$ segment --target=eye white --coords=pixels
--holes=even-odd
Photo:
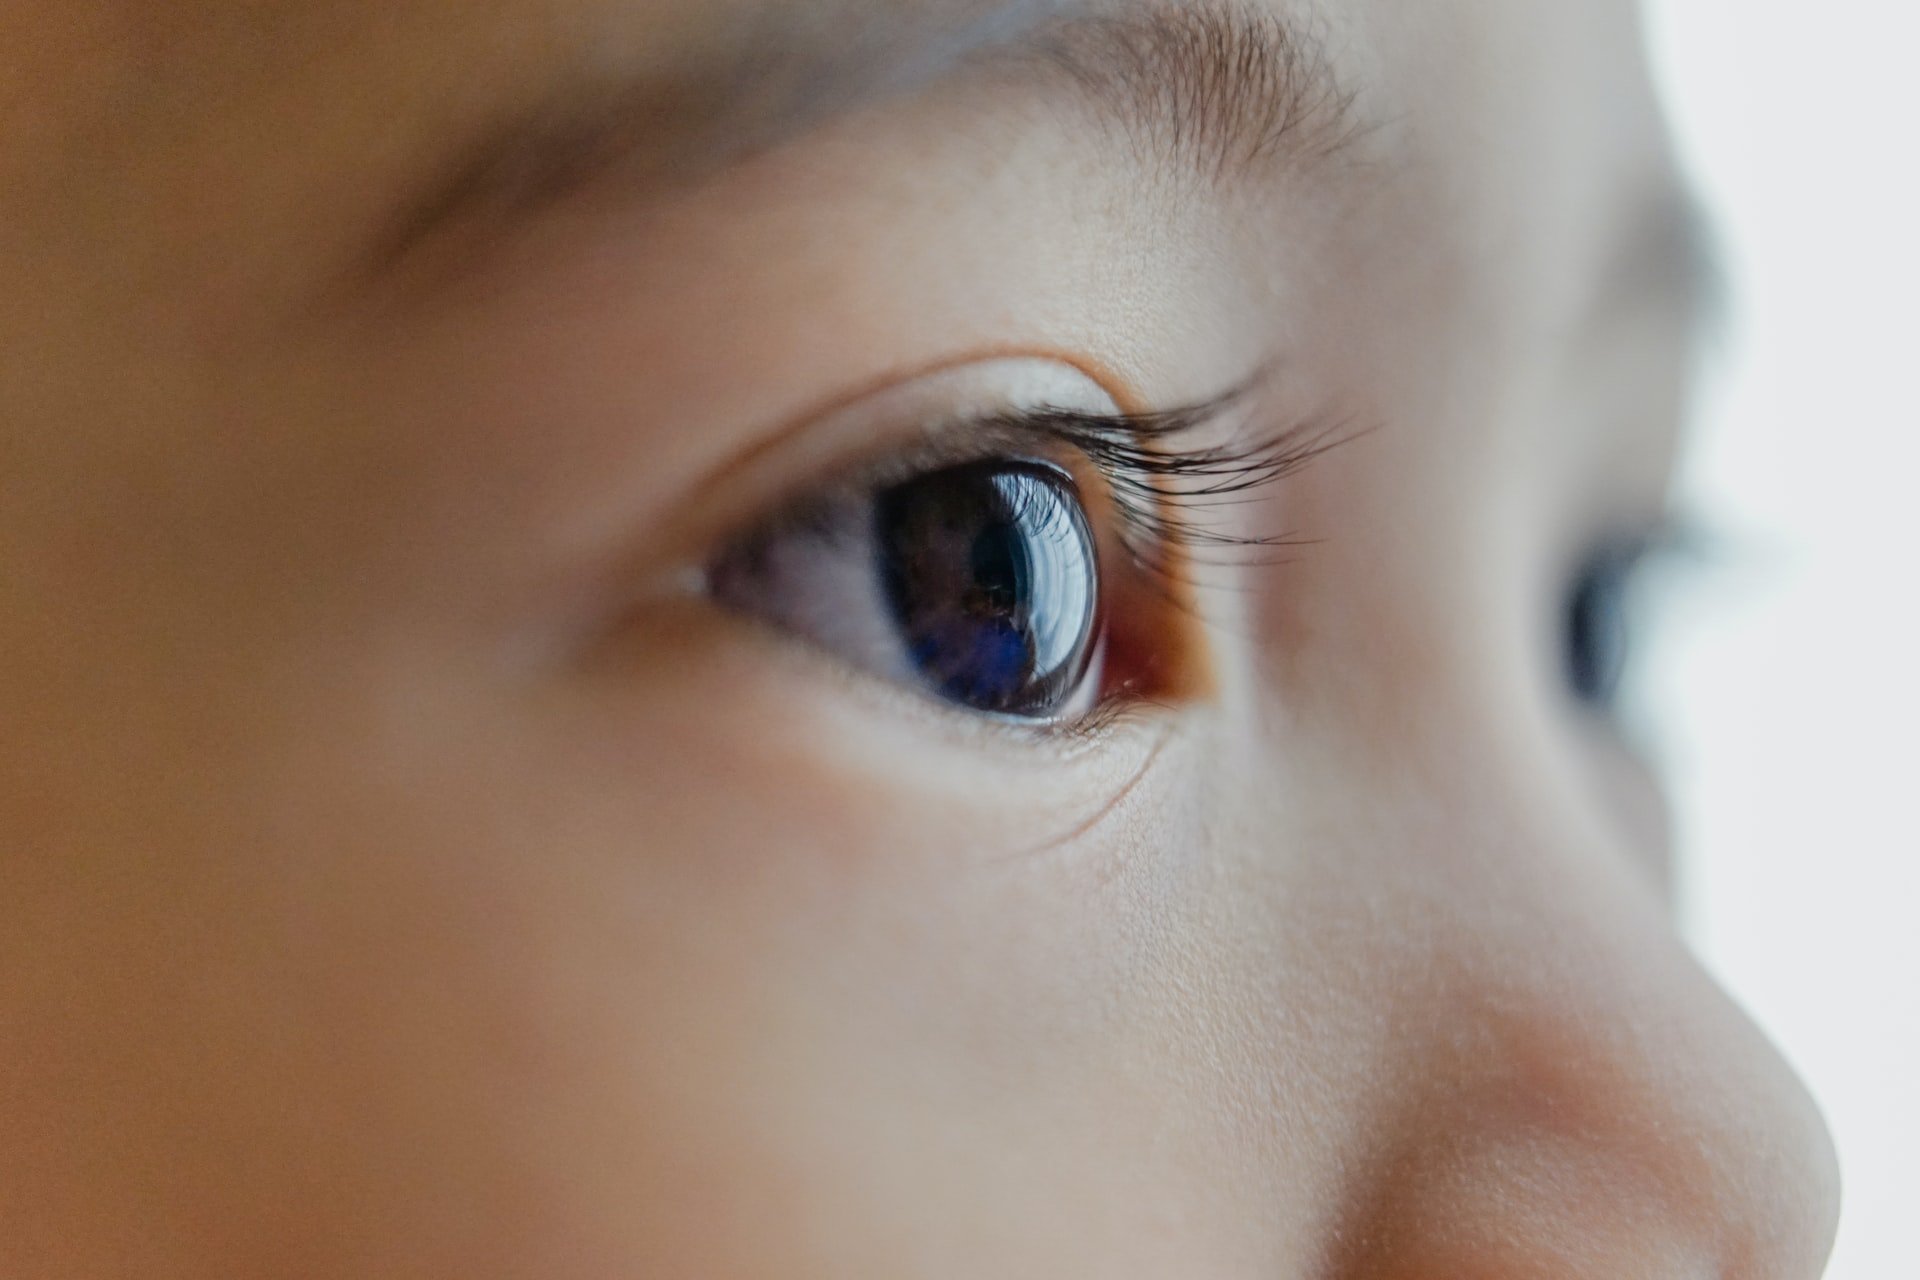
[[[869,497],[850,495],[823,502],[776,532],[757,538],[710,572],[709,589],[716,598],[801,635],[865,671],[906,683],[916,678],[876,566],[878,552]]]

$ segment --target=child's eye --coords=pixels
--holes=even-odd
[[[707,567],[706,588],[712,600],[806,640],[854,667],[974,712],[1056,727],[1079,727],[1128,700],[1172,705],[1198,698],[1210,687],[1207,648],[1191,605],[1196,557],[1292,543],[1240,528],[1250,494],[1280,481],[1347,437],[1318,417],[1266,432],[1251,414],[1258,405],[1246,387],[1190,407],[1143,413],[1107,413],[1049,405],[946,420],[921,432],[918,458],[888,460],[852,482],[831,483],[735,540]]]
[[[1074,479],[1048,462],[1002,459],[943,466],[898,481],[831,495],[757,532],[727,552],[711,570],[711,590],[718,601],[801,635],[855,665],[975,711],[1037,720],[1064,720],[1089,709],[1095,698],[1103,627],[1101,571],[1096,539]]]

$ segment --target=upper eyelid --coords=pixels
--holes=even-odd
[[[1038,429],[1024,428],[1016,416],[996,414],[927,426],[916,440],[903,445],[897,442],[888,450],[843,463],[824,476],[808,481],[784,501],[775,500],[773,514],[760,516],[748,535],[772,525],[805,525],[824,510],[946,467],[1000,458],[1060,465],[1072,475],[1076,470],[1063,455],[1072,447],[1064,438]]]
[[[1026,410],[1005,409],[924,422],[915,441],[840,466],[826,477],[814,479],[777,511],[803,520],[809,508],[860,495],[945,467],[998,458],[1054,463],[1076,473],[1075,458],[1098,470],[1104,480],[1126,482],[1126,473],[1116,477],[1116,464],[1129,468],[1143,484],[1149,471],[1141,463],[1151,456],[1177,468],[1180,454],[1152,454],[1154,440],[1167,440],[1220,419],[1236,394],[1177,410],[1137,413],[1103,413],[1047,406]]]
[[[1249,407],[1267,375],[1265,370],[1212,398],[1168,409],[1090,410],[1043,402],[1028,408],[1005,408],[927,416],[918,425],[919,443],[849,467],[840,485],[878,484],[890,473],[903,479],[941,464],[974,461],[1001,451],[1039,450],[1048,454],[1071,449],[1097,464],[1104,460],[1125,463],[1131,471],[1172,475],[1229,466],[1240,449],[1230,444],[1197,449],[1179,449],[1178,442],[1224,421],[1234,412]],[[1104,388],[1110,380],[1094,377],[1077,361],[1061,361]],[[1137,395],[1114,398],[1138,403]]]
[[[1272,486],[1358,434],[1342,419],[1312,417],[1273,431],[1258,431],[1248,420],[1258,409],[1263,372],[1213,399],[1165,410],[1098,412],[1043,405],[1029,410],[1001,410],[926,426],[920,444],[847,469],[814,485],[742,536],[759,536],[770,527],[804,526],[823,509],[942,467],[996,457],[1053,462],[1075,473],[1074,456],[1098,473],[1117,518],[1116,536],[1138,566],[1163,577],[1178,578],[1196,548],[1289,548],[1305,541],[1289,534],[1261,535],[1232,531],[1209,519],[1209,508],[1237,504],[1252,492]]]
[[[1290,409],[1304,383],[1276,378],[1276,361],[1262,361],[1215,394],[1160,409],[1098,357],[1061,349],[1024,347],[970,352],[876,378],[755,433],[752,439],[683,483],[684,499],[652,524],[646,537],[630,531],[597,562],[601,591],[614,599],[679,594],[697,585],[710,558],[827,498],[1002,451],[1034,455],[1100,482],[1100,494],[1133,502],[1128,514],[1142,535],[1127,539],[1126,551],[1155,571],[1180,569],[1188,557],[1163,554],[1167,548],[1290,544],[1291,538],[1248,538],[1221,528],[1205,508],[1238,502],[1224,474],[1260,474],[1257,458],[1277,477],[1359,433],[1326,411]]]

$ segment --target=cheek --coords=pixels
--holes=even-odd
[[[588,678],[505,711],[444,704],[375,740],[366,723],[310,740],[296,778],[256,803],[277,825],[272,866],[207,921],[210,934],[269,919],[256,953],[230,963],[247,987],[215,1026],[198,1020],[154,1054],[178,1086],[162,1101],[141,1096],[137,1069],[115,1079],[143,1161],[199,1132],[173,1163],[167,1195],[194,1214],[259,1224],[230,1243],[237,1259],[321,1246],[428,1259],[439,1274],[480,1274],[511,1257],[546,1275],[586,1257],[687,1261],[713,1273],[750,1273],[801,1240],[826,1241],[842,1275],[872,1249],[871,1274],[932,1274],[916,1250],[964,1225],[987,1259],[1090,1250],[1108,1274],[1170,1274],[1244,1232],[1206,1186],[1204,1150],[1219,1104],[1182,1086],[1190,1065],[1176,1046],[1204,1015],[1168,989],[1173,969],[1201,972],[1171,913],[1197,863],[1180,813],[1193,762],[1164,752],[1136,789],[1051,849],[1015,849],[992,834],[1032,824],[981,804],[978,777],[905,774],[883,740],[861,744],[847,715],[780,719],[792,696],[762,696],[724,644],[683,667],[682,697],[655,700]],[[1159,1244],[1122,1249],[1118,1232],[1060,1225],[1111,1223],[1120,1210],[1187,1223]],[[246,1150],[275,1153],[274,1166],[243,1182],[221,1175]],[[163,981],[196,987],[212,976],[184,960]],[[1164,1155],[1145,1166],[1122,1153],[1151,1145]],[[356,720],[343,698],[330,723]],[[190,1065],[223,1064],[201,1081]]]

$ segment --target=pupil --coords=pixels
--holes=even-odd
[[[1615,703],[1626,671],[1630,648],[1628,593],[1638,556],[1619,550],[1603,553],[1584,571],[1570,599],[1567,614],[1567,677],[1573,693],[1584,703],[1604,710]]]
[[[944,469],[906,482],[881,494],[874,509],[878,572],[911,666],[928,685],[947,699],[978,710],[1031,717],[1053,714],[1076,693],[1088,669],[1097,629],[1098,575],[1093,538],[1070,478],[1047,466],[1024,463],[985,462]]]

